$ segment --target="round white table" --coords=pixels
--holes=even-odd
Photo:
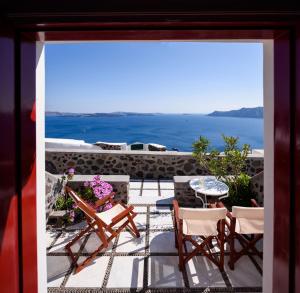
[[[195,196],[201,200],[203,204],[203,208],[208,206],[207,200],[207,196],[214,197],[218,197],[218,200],[228,197],[229,188],[226,184],[216,179],[215,177],[211,176],[201,176],[198,178],[192,179],[189,183],[191,188],[195,191]]]

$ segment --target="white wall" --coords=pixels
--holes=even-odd
[[[263,275],[263,292],[266,293],[273,292],[272,288],[273,282],[273,253],[274,213],[274,64],[273,41],[269,40],[264,42],[263,47],[263,64],[264,94],[264,172],[264,203],[265,211],[264,248]]]
[[[45,146],[44,142],[45,134],[45,121],[44,123],[45,115],[45,60],[44,47],[44,43],[38,41],[36,44],[36,149],[37,191],[36,205],[37,207],[37,246],[38,276],[38,292],[43,293],[47,293],[47,269],[46,246],[46,233],[45,197]]]

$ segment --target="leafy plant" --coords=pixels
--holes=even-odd
[[[102,180],[100,176],[95,176],[92,181],[86,181],[83,186],[81,186],[78,192],[79,196],[86,202],[93,207],[98,210],[98,212],[104,211],[109,209],[113,206],[109,203],[106,203],[104,206],[96,207],[95,204],[96,201],[103,198],[112,192],[113,188],[110,184]],[[55,205],[55,210],[67,210],[68,214],[65,220],[68,223],[74,222],[76,220],[82,220],[83,214],[81,211],[73,201],[72,198],[63,193],[57,197]],[[74,173],[74,169],[72,168],[68,175],[62,176],[60,183],[61,191],[64,191],[62,187],[68,183],[68,180],[72,179]],[[66,183],[64,184],[65,179]],[[70,173],[72,174],[70,177]]]
[[[225,145],[222,153],[215,149],[210,149],[210,143],[208,139],[200,135],[198,142],[197,140],[193,145],[194,150],[193,155],[197,160],[202,168],[203,168],[210,174],[214,176],[219,180],[227,184],[229,188],[229,198],[225,201],[229,205],[249,205],[252,194],[250,186],[250,178],[246,173],[245,175],[246,160],[250,150],[250,146],[248,144],[244,144],[241,149],[238,146],[238,137],[228,136],[222,135]]]

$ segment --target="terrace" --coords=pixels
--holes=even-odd
[[[172,202],[174,198],[180,200],[185,199],[197,201],[188,185],[188,180],[205,172],[196,168],[190,153],[169,152],[113,151],[78,151],[62,149],[46,150],[46,163],[48,170],[61,175],[63,167],[78,164],[81,175],[76,175],[70,182],[75,188],[96,174],[111,174],[104,176],[105,180],[111,183],[118,195],[125,195],[125,201],[132,205],[138,214],[134,220],[141,235],[141,238],[134,238],[129,231],[124,231],[112,242],[107,250],[99,253],[92,263],[76,274],[64,246],[75,237],[77,233],[85,227],[85,222],[79,223],[62,228],[49,225],[47,231],[47,256],[48,292],[205,292],[262,292],[262,260],[256,256],[251,254],[242,257],[236,264],[234,271],[228,267],[229,253],[229,245],[225,243],[225,263],[223,272],[209,260],[200,253],[187,262],[186,271],[180,271],[178,265],[178,251],[175,247],[175,236],[173,223]],[[80,261],[88,257],[101,243],[97,236],[92,232],[75,245],[73,249]],[[258,154],[249,155],[247,166],[247,172],[253,176],[256,188],[263,189],[263,181],[260,175],[263,168],[263,154]],[[52,184],[60,175],[53,175],[48,173],[48,184]],[[53,193],[47,200],[48,205],[53,203]],[[213,253],[219,254],[218,248],[214,242]],[[163,166],[166,179],[159,176]],[[262,240],[257,245],[258,250],[262,250]],[[187,248],[188,252],[194,248],[191,244]],[[135,162],[139,162],[138,169],[130,166],[135,166]],[[152,179],[147,178],[143,179],[137,176],[146,177],[151,175]],[[92,166],[88,163],[91,159],[95,162]],[[117,169],[108,162],[118,165]]]

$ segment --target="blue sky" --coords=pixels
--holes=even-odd
[[[98,43],[46,44],[46,111],[53,111],[85,113],[123,111],[138,112],[186,113],[208,113],[215,110],[226,110],[250,107],[263,106],[263,59],[262,44],[256,43],[180,42],[102,42]]]

